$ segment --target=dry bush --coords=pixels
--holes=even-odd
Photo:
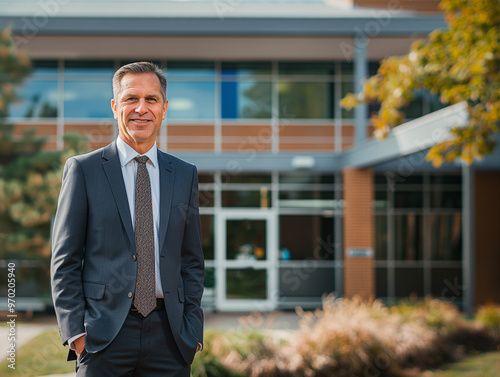
[[[475,318],[477,322],[481,323],[484,326],[491,331],[496,338],[498,343],[500,340],[500,306],[498,305],[489,304],[481,307],[478,310]]]
[[[300,328],[292,338],[285,340],[271,336],[266,336],[264,332],[255,330],[233,331],[222,333],[208,333],[204,351],[197,359],[198,370],[193,375],[197,377],[219,376],[236,377],[244,376],[255,377],[349,377],[356,376],[401,377],[434,367],[445,361],[461,359],[467,351],[495,349],[493,333],[477,322],[466,321],[455,306],[439,300],[428,298],[422,301],[410,300],[389,308],[380,301],[364,300],[357,298],[336,300],[332,295],[323,299],[323,309],[312,312],[297,311],[302,318]],[[213,373],[207,372],[212,367]]]

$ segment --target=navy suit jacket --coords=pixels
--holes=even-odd
[[[57,212],[53,226],[52,243],[51,278],[53,300],[63,344],[67,344],[69,338],[81,333],[86,333],[86,350],[91,353],[98,352],[110,344],[122,326],[130,309],[135,287],[137,268],[135,244],[131,216],[118,153],[115,141],[106,147],[87,154],[70,158],[65,165]],[[159,236],[160,272],[168,320],[176,342],[185,362],[191,364],[198,344],[203,342],[203,313],[200,306],[203,290],[204,262],[201,244],[197,171],[195,166],[158,150],[158,164],[160,171],[160,221]]]

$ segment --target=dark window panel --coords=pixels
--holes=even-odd
[[[224,119],[237,119],[241,118],[246,119],[259,118],[266,119],[271,118],[271,82],[254,81],[250,80],[248,81],[233,81],[221,83],[221,117]]]
[[[387,260],[388,242],[388,234],[387,219],[387,215],[376,215],[375,218],[375,260]]]
[[[450,214],[431,214],[429,218],[431,250],[431,258],[434,260],[445,260],[450,261],[457,260],[461,260],[462,254],[462,217],[460,212]]]
[[[246,190],[248,191],[222,191],[222,207],[236,207],[259,208],[271,208],[271,196],[269,190],[253,191]]]
[[[201,231],[201,237],[202,245],[204,256],[206,260],[214,260],[214,220],[213,215],[200,215]]]
[[[321,298],[324,294],[329,294],[335,291],[335,276],[334,269],[318,268],[317,262],[309,260],[303,263],[300,267],[292,268],[281,267],[279,270],[280,288],[280,297],[286,298],[299,297],[316,297]]]
[[[423,216],[412,213],[408,214],[400,215],[395,215],[395,245],[396,259],[398,260],[411,261],[423,260]]]
[[[387,297],[388,295],[388,285],[387,272],[387,268],[376,268],[375,273],[375,280],[376,278],[375,284],[376,296],[379,297]]]
[[[395,273],[395,293],[396,297],[401,298],[406,298],[412,295],[416,295],[418,297],[424,297],[424,289],[423,270],[420,268],[396,268]]]
[[[333,76],[335,72],[335,62],[311,62],[307,61],[305,62],[280,62],[278,67],[279,75],[296,75],[319,76]]]
[[[301,119],[332,119],[334,116],[333,100],[334,96],[334,83],[326,82],[297,82],[281,81],[278,86],[279,96],[279,112],[280,118]]]
[[[301,216],[291,215],[281,215],[279,219],[280,225],[280,255],[282,259],[301,260],[311,259],[318,260],[334,260],[334,248],[335,242],[333,217],[326,217],[318,215],[305,215]]]

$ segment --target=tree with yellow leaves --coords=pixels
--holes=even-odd
[[[439,166],[444,162],[450,162],[459,158],[470,164],[476,159],[480,159],[494,150],[495,146],[494,133],[497,133],[500,120],[500,0],[443,0],[440,4],[448,25],[447,29],[434,31],[424,40],[415,42],[407,55],[387,58],[382,61],[377,73],[366,81],[361,93],[346,95],[341,104],[346,108],[351,108],[361,103],[370,102],[380,102],[380,110],[372,116],[372,122],[375,128],[375,136],[382,138],[388,134],[391,128],[400,124],[406,119],[402,109],[412,101],[417,90],[426,90],[439,95],[442,103],[450,105],[464,101],[468,104],[469,122],[465,128],[457,128],[452,131],[453,138],[431,148],[427,156],[435,166]]]

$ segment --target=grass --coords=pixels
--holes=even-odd
[[[9,362],[5,361],[0,364],[0,376],[18,377],[34,377],[52,374],[67,373],[73,372],[75,367],[74,362],[66,362],[68,349],[62,346],[57,328],[55,328],[39,335],[17,350],[16,356],[15,371],[8,367]]]
[[[425,372],[421,377],[496,377],[500,375],[500,351],[496,351],[478,355],[472,356],[460,362],[445,365],[438,370],[431,372]]]

